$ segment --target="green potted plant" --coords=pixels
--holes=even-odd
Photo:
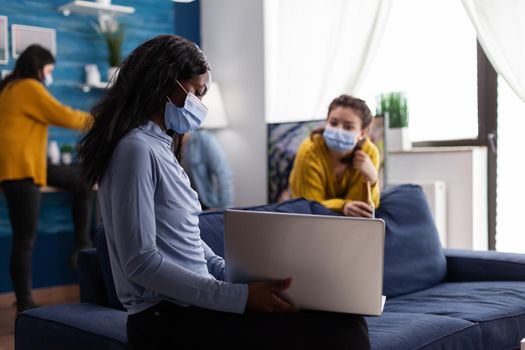
[[[387,147],[389,151],[403,151],[411,149],[411,143],[409,138],[408,123],[408,106],[405,92],[396,91],[394,92],[383,93],[377,96],[377,104],[376,113],[379,115],[383,115],[388,120],[387,141]]]
[[[116,17],[108,14],[100,14],[98,17],[98,23],[93,25],[98,34],[102,36],[107,47],[108,53],[108,80],[110,83],[114,77],[115,79],[119,67],[122,62],[122,45],[125,33],[124,27],[119,23]]]

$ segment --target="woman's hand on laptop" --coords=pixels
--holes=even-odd
[[[347,201],[343,207],[343,214],[346,216],[371,218],[372,216],[372,208],[367,203],[360,201]]]
[[[248,298],[246,310],[265,313],[286,313],[297,312],[298,310],[294,305],[286,301],[277,294],[289,288],[292,282],[291,278],[279,281],[265,282],[253,282],[248,284],[249,290]]]

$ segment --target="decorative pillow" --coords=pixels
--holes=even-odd
[[[386,225],[385,250],[384,262],[385,266],[384,273],[384,294],[388,297],[401,295],[428,288],[443,281],[446,275],[447,267],[445,255],[440,243],[436,227],[426,198],[420,186],[412,185],[402,185],[382,192],[380,206],[376,211],[376,217],[383,219]]]

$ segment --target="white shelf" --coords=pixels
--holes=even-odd
[[[90,85],[86,84],[79,85],[79,87],[82,91],[87,93],[91,91],[91,89],[105,89],[110,86],[108,82],[98,82],[100,83]]]
[[[89,15],[108,14],[116,16],[121,15],[131,14],[135,12],[135,8],[133,7],[118,5],[107,5],[99,3],[94,1],[90,1],[76,0],[61,6],[57,9],[61,12],[66,16],[67,16],[73,13],[84,15]]]

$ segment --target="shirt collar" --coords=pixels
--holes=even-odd
[[[173,139],[154,122],[150,120],[147,120],[146,123],[140,126],[139,129],[146,133],[171,145]]]

